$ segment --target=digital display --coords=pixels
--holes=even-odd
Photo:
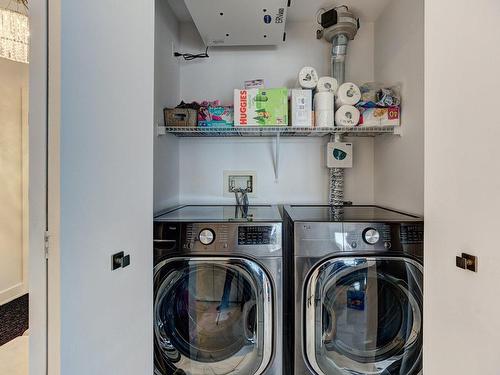
[[[272,240],[273,226],[240,226],[238,229],[238,245],[265,245],[272,244]]]
[[[422,244],[424,239],[423,225],[401,225],[400,239],[402,244]]]

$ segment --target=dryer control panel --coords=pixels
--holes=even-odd
[[[424,234],[424,229],[423,224],[419,223],[343,223],[344,243],[344,251],[358,251],[362,250],[369,251],[402,251],[410,253],[416,256],[422,253]]]
[[[344,223],[344,235],[345,233],[344,247],[345,251],[372,250],[386,250],[392,247],[391,227],[389,225],[381,223],[357,223],[353,224],[349,223]]]

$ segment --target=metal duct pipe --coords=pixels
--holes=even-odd
[[[332,76],[337,80],[339,85],[343,84],[345,81],[345,62],[346,58],[349,39],[346,34],[338,34],[333,38],[332,43]]]
[[[336,23],[332,26],[324,30],[324,36],[326,40],[332,43],[332,76],[337,80],[339,85],[345,83],[345,65],[349,40],[353,40],[359,28],[359,22],[349,10],[347,6],[335,7],[336,17]],[[344,202],[344,169],[339,168],[330,169],[329,188],[329,204],[335,206],[343,206]],[[339,142],[343,139],[338,133],[335,137],[331,137],[331,141]]]
[[[346,58],[349,39],[346,34],[338,34],[332,38],[332,75],[337,81],[339,85],[343,84],[345,81],[345,60]],[[335,206],[342,206],[344,202],[344,169],[340,168],[334,168],[330,170],[329,204]],[[342,141],[340,135],[336,135],[333,141]]]

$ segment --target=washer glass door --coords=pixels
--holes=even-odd
[[[339,258],[326,261],[314,270],[309,277],[306,292],[305,319],[304,323],[306,356],[311,367],[319,374],[337,375],[352,374],[415,375],[422,372],[422,321],[423,269],[419,263],[405,258],[390,258]]]
[[[155,370],[157,374],[214,374],[218,375],[236,373],[255,375],[261,374],[270,362],[272,351],[272,294],[271,283],[265,271],[256,263],[247,259],[211,258],[177,258],[164,261],[156,266],[154,274],[155,302],[154,308],[155,338]]]

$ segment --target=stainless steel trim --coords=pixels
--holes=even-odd
[[[239,268],[246,272],[251,272],[256,276],[255,270],[261,271],[257,275],[260,276],[262,284],[260,290],[262,295],[264,320],[263,325],[263,345],[262,360],[260,365],[256,372],[251,375],[261,375],[266,369],[271,362],[273,350],[273,333],[274,329],[273,308],[274,299],[273,298],[273,286],[266,271],[260,264],[253,260],[242,257],[188,257],[183,256],[179,257],[173,257],[162,261],[154,267],[154,277],[163,267],[169,263],[188,260],[196,262],[204,262],[220,264],[222,262],[230,262],[234,261],[248,265],[250,269]],[[199,367],[200,372],[207,368],[207,364],[194,361],[181,355],[181,360],[189,363],[196,368]],[[214,363],[212,365],[223,364],[231,359]],[[156,300],[155,305],[156,308]],[[156,324],[155,329],[156,332]]]
[[[325,260],[316,265],[309,273],[310,277],[306,287],[306,294],[303,298],[305,307],[305,311],[302,321],[306,323],[301,332],[305,335],[305,344],[306,348],[302,348],[306,356],[306,360],[316,373],[320,375],[326,375],[319,366],[316,359],[315,334],[316,316],[315,307],[315,290],[320,274],[320,269],[329,263],[333,263],[341,261],[361,259],[365,260],[369,262],[389,260],[393,261],[396,260],[405,262],[415,266],[423,275],[423,266],[418,262],[406,257],[365,257],[361,256],[357,257],[341,257]],[[404,292],[410,297],[413,313],[415,317],[410,338],[405,346],[411,345],[415,342],[422,327],[422,313],[418,307],[417,301],[407,288]],[[352,268],[345,272],[352,272]],[[335,274],[334,279],[339,278]]]

